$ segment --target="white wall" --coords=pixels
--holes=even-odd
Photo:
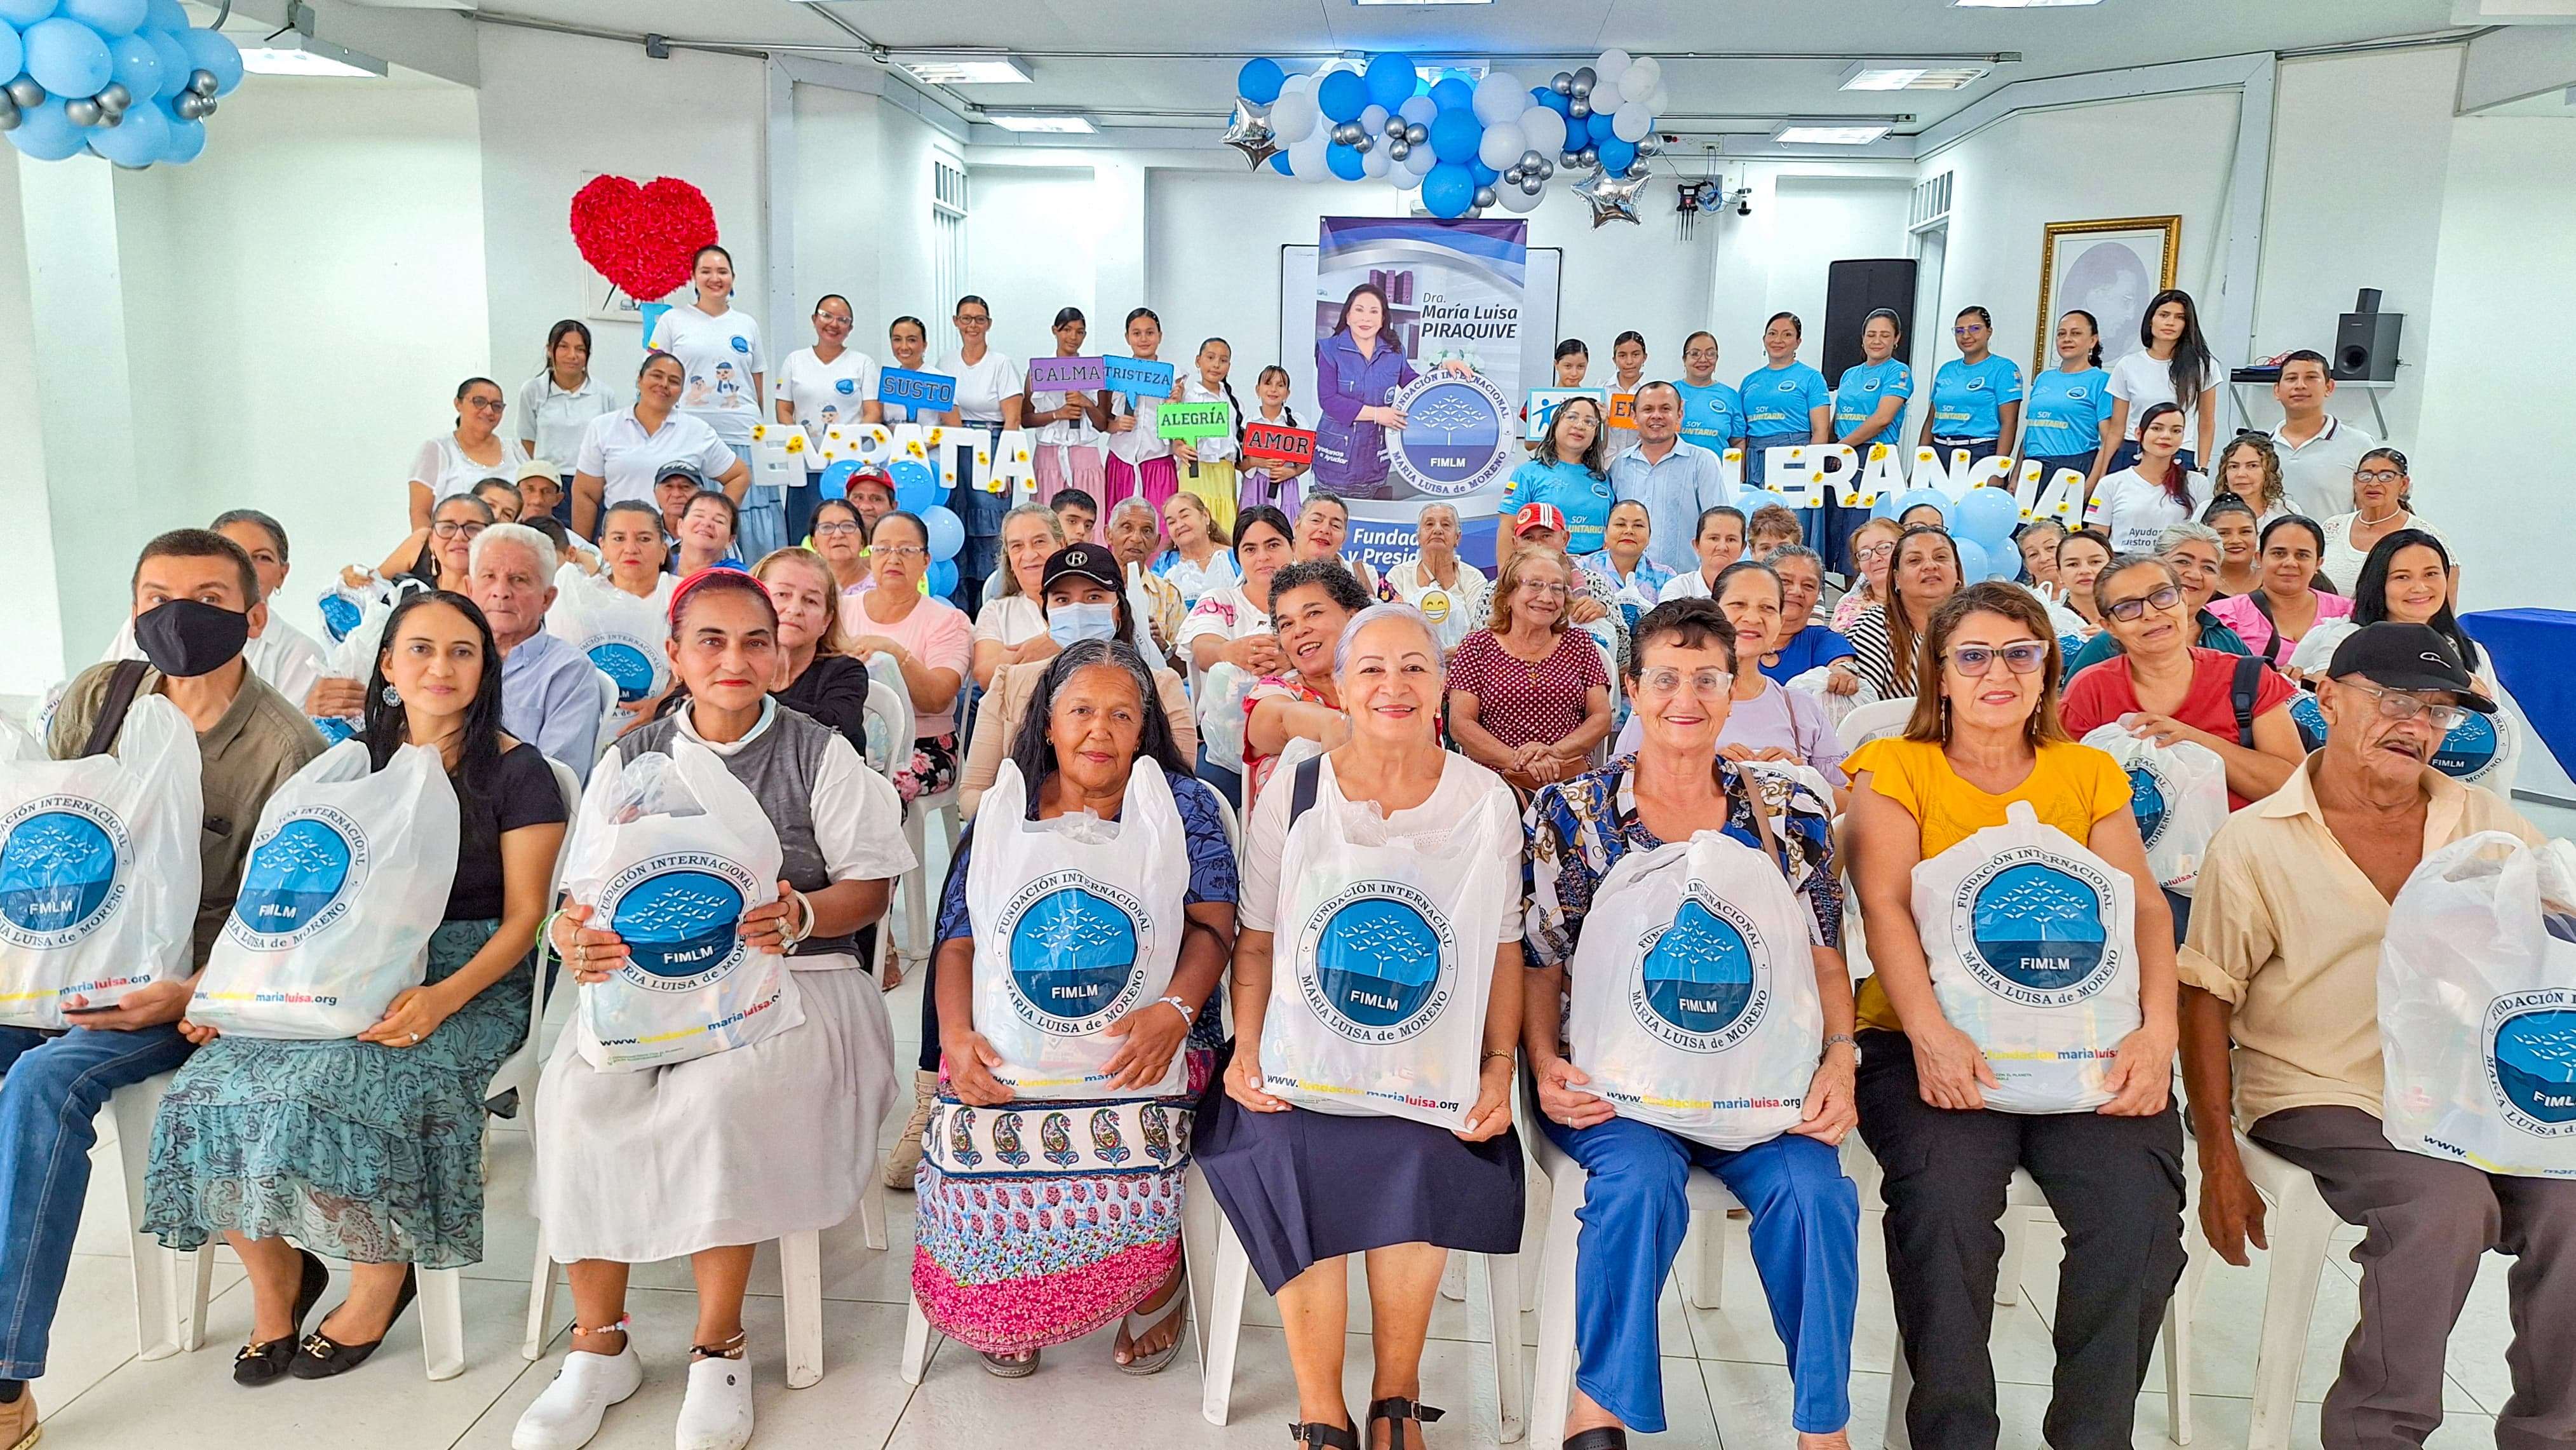
[[[1104,319],[1096,288],[1101,234],[1106,220],[1096,202],[1097,183],[1092,168],[1069,167],[977,167],[970,170],[968,289],[985,298],[995,321],[990,344],[1022,362],[1054,352],[1049,326],[1057,309],[1070,305],[1082,310],[1092,333],[1085,349],[1095,353],[1120,353],[1116,327],[1126,308]]]

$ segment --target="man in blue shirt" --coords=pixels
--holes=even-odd
[[[1692,540],[1701,510],[1731,502],[1717,455],[1678,436],[1683,402],[1676,386],[1658,380],[1640,388],[1634,399],[1639,442],[1611,464],[1611,484],[1616,499],[1644,502],[1652,522],[1646,557],[1675,572],[1699,567]]]
[[[553,603],[555,558],[551,543],[532,529],[513,524],[494,526],[476,539],[470,558],[470,595],[484,614],[501,656],[502,728],[514,737],[536,745],[544,756],[568,766],[583,781],[597,757],[597,732],[614,688],[602,689],[603,674],[579,649],[544,629],[544,612]]]

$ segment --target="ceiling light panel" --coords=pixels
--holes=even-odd
[[[389,68],[385,61],[358,51],[305,37],[290,34],[280,42],[240,48],[243,67],[246,72],[266,75],[343,78],[385,78]]]
[[[1086,116],[1077,114],[988,112],[982,115],[981,119],[1004,129],[1019,133],[1070,134],[1095,134],[1099,128]]]
[[[1955,8],[2005,8],[2010,9],[2088,6],[2100,3],[2100,0],[1951,0]]]
[[[1864,146],[1885,137],[1893,129],[1885,123],[1840,123],[1827,121],[1785,123],[1773,133],[1773,140],[1786,144]]]
[[[1887,91],[1910,90],[1941,91],[1962,89],[1991,73],[1988,66],[1891,60],[1863,60],[1855,62],[1843,72],[1840,89],[1855,91]]]
[[[963,85],[1028,83],[1032,78],[1028,70],[1015,56],[999,51],[893,51],[888,59],[926,85]]]

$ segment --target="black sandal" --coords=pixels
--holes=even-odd
[[[1318,1422],[1300,1422],[1291,1424],[1292,1443],[1310,1450],[1363,1450],[1352,1427],[1328,1425]]]
[[[1624,1428],[1614,1426],[1589,1429],[1568,1437],[1563,1442],[1563,1450],[1629,1450]]]
[[[237,1384],[246,1387],[261,1387],[285,1376],[302,1333],[302,1324],[329,1286],[329,1271],[312,1253],[298,1248],[301,1275],[289,1335],[277,1339],[246,1344],[237,1353],[232,1373]]]
[[[1406,1450],[1407,1437],[1401,1425],[1408,1421],[1426,1424],[1440,1420],[1446,1412],[1402,1396],[1392,1396],[1373,1401],[1368,1408],[1367,1421],[1373,1436],[1374,1423],[1382,1419],[1390,1422],[1390,1438],[1388,1450]],[[1416,1446],[1427,1445],[1417,1431],[1412,1438]]]
[[[364,1344],[342,1344],[317,1331],[304,1338],[287,1372],[294,1377],[305,1381],[334,1377],[359,1367],[382,1345],[383,1337]],[[388,1322],[388,1332],[413,1301],[417,1292],[417,1270],[408,1268]]]

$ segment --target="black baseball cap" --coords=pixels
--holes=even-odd
[[[2494,713],[2495,703],[2478,693],[2475,682],[2448,641],[2430,626],[2389,621],[2362,626],[2344,639],[2333,652],[2327,673],[2334,679],[2360,674],[2383,688],[2410,691],[2440,691],[2452,693],[2461,707],[2480,713]]]
[[[709,486],[701,471],[685,463],[672,463],[662,466],[656,473],[654,482],[657,488],[663,483],[675,478],[685,479],[698,489],[704,489]]]
[[[1104,546],[1079,541],[1059,550],[1046,559],[1042,572],[1041,590],[1049,589],[1060,580],[1069,577],[1086,578],[1114,591],[1123,588],[1123,572],[1111,551]]]

